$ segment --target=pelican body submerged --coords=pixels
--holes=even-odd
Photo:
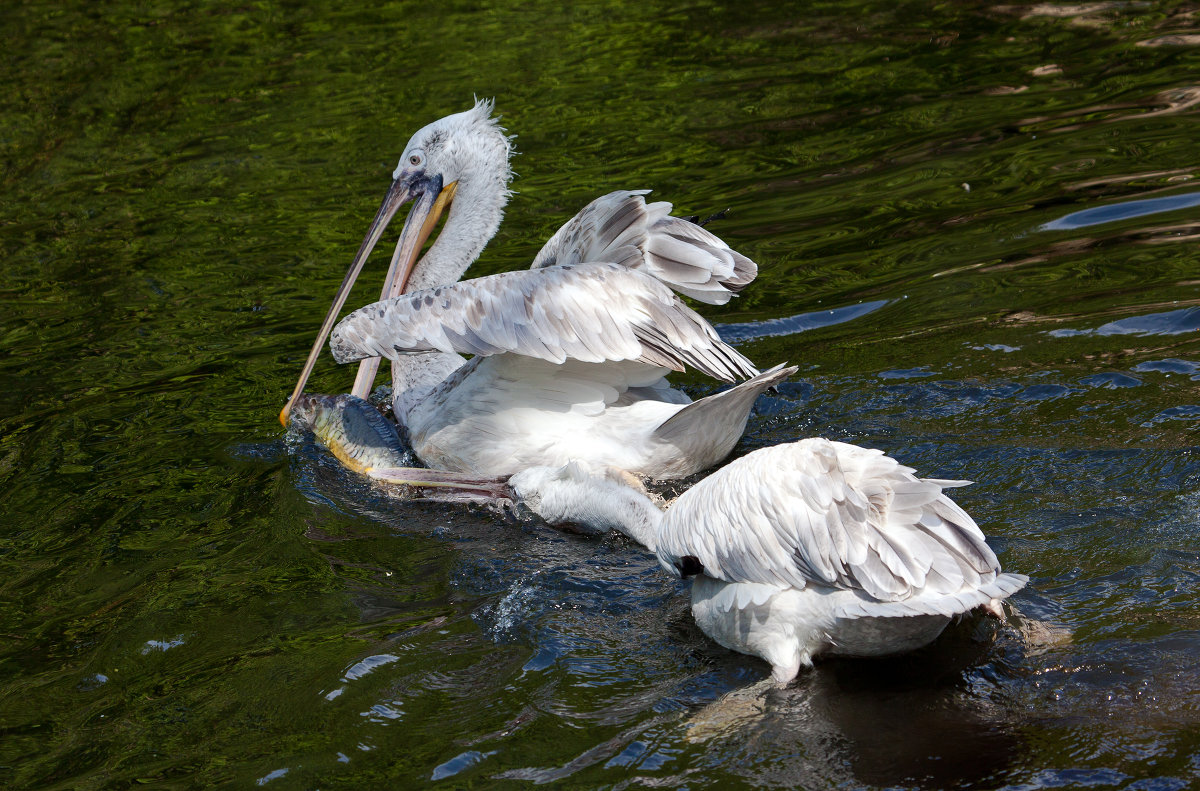
[[[955,616],[980,608],[1002,619],[1001,601],[1025,585],[1028,577],[1004,572],[976,522],[941,490],[970,482],[923,479],[881,452],[817,437],[753,451],[694,484],[663,513],[644,494],[596,478],[577,468],[526,470],[508,480],[513,496],[551,523],[580,521],[620,530],[655,553],[663,569],[674,576],[692,579],[692,613],[699,628],[724,647],[768,661],[775,683],[787,684],[817,656],[881,656],[913,650],[934,641]]]

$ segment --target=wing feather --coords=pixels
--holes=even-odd
[[[374,303],[349,314],[335,327],[329,344],[336,360],[344,363],[375,355],[395,359],[399,354],[438,351],[487,356],[512,352],[561,364],[568,358],[588,362],[639,361],[676,370],[690,367],[726,382],[756,376],[757,371],[747,358],[720,340],[714,329],[659,281],[643,273],[614,264],[584,264],[501,274],[465,281]]]
[[[683,219],[670,216],[671,204],[664,202],[645,204],[646,190],[613,192],[595,199],[564,225],[548,240],[533,262],[534,269],[583,263],[606,262],[645,272],[682,294],[710,304],[723,304],[755,278],[758,267],[753,261],[730,248],[724,241],[700,226]]]
[[[880,452],[817,438],[758,450],[716,472],[682,495],[666,513],[657,550],[664,567],[672,568],[677,559],[690,554],[698,558],[706,574],[719,580],[801,588],[814,584],[858,592],[865,602],[906,602],[931,596],[941,603],[928,605],[934,612],[957,611],[961,602],[979,602],[978,592],[996,580],[1000,566],[975,522],[941,492],[940,481],[923,480]]]

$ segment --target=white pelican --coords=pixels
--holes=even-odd
[[[816,438],[754,451],[710,475],[680,496],[664,514],[641,492],[595,476],[578,466],[527,469],[507,481],[514,498],[551,523],[578,522],[594,528],[617,528],[656,553],[662,567],[675,576],[692,578],[692,611],[699,628],[724,647],[767,660],[775,683],[786,684],[817,655],[878,656],[911,650],[933,642],[954,616],[981,607],[1002,618],[1001,600],[1025,586],[1026,576],[1001,572],[999,563],[976,523],[941,490],[969,482],[923,479],[880,451]]]
[[[769,661],[775,683],[786,684],[818,654],[877,656],[915,649],[935,640],[953,616],[981,607],[1002,618],[1001,600],[1025,585],[1026,576],[1004,573],[976,523],[941,490],[968,482],[922,479],[881,452],[819,438],[758,450],[709,475],[678,498],[665,513],[640,489],[631,487],[609,467],[594,470],[579,461],[555,467],[530,467],[508,478],[480,478],[461,473],[412,468],[394,427],[357,396],[304,396],[297,400],[295,422],[308,427],[349,468],[379,482],[413,487],[424,499],[523,507],[553,525],[571,525],[585,532],[619,530],[656,553],[661,565],[674,576],[692,577],[692,610],[699,628],[722,646]]]
[[[352,393],[365,397],[372,385],[379,355],[393,359],[393,411],[421,460],[430,467],[476,475],[508,475],[533,466],[557,467],[573,461],[659,479],[687,476],[718,463],[737,444],[756,396],[796,371],[793,367],[760,373],[672,291],[720,305],[757,275],[754,263],[699,226],[669,215],[670,203],[645,204],[642,192],[616,192],[595,200],[555,234],[535,258],[532,269],[457,282],[497,230],[508,196],[510,140],[490,115],[491,103],[479,102],[470,110],[435,121],[415,134],[405,148],[383,202],[338,293],[281,419],[284,423],[365,260],[400,206],[412,198],[414,205],[399,238],[382,301],[353,312],[333,332],[331,347],[338,362],[365,359]],[[694,403],[667,385],[663,375],[687,365],[723,381],[749,381]],[[419,262],[416,257],[445,207],[450,207],[442,232]]]

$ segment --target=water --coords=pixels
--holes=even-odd
[[[514,787],[553,782],[565,787],[1184,788],[1200,784],[1200,465],[1195,434],[1200,416],[1195,131],[1200,92],[1194,8],[1183,2],[1114,2],[1070,6],[906,3],[742,4],[440,4],[219,6],[165,2],[132,6],[22,3],[1,10],[7,52],[1,68],[0,365],[0,785],[20,789],[231,786],[277,788]],[[977,480],[954,495],[981,523],[1006,568],[1032,576],[1016,607],[1059,630],[1031,644],[1014,629],[964,622],[923,654],[877,662],[828,662],[761,700],[742,695],[768,668],[710,643],[691,623],[685,591],[628,542],[513,527],[487,513],[391,503],[361,486],[308,444],[287,448],[275,418],[408,135],[429,120],[467,107],[473,95],[494,96],[520,151],[508,220],[474,272],[520,268],[568,215],[605,190],[648,187],[689,215],[731,209],[712,229],[761,264],[761,277],[732,306],[702,310],[762,366],[789,359],[802,373],[761,404],[737,453],[814,433],[882,448],[929,476]],[[349,374],[325,360],[312,389],[344,392]],[[711,392],[711,382],[682,376],[693,395]]]

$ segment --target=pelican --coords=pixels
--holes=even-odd
[[[408,467],[410,457],[392,424],[357,396],[303,396],[297,400],[295,423],[307,427],[347,468],[386,486],[401,485],[406,495],[444,502],[473,502],[530,512],[548,523],[590,533],[618,530],[656,554],[662,568],[676,577],[692,577],[692,612],[700,629],[726,648],[765,659],[772,667],[772,682],[786,685],[818,655],[878,656],[916,649],[934,640],[955,616],[979,607],[1003,619],[1002,600],[1025,585],[1027,577],[1002,572],[978,525],[942,491],[968,482],[921,478],[880,451],[817,438],[758,450],[733,462],[695,484],[663,512],[656,502],[609,467],[595,468],[576,460],[560,467],[530,467],[504,479]]]
[[[756,397],[797,370],[780,366],[761,373],[679,298],[681,294],[712,304],[723,304],[756,276],[757,266],[700,226],[670,215],[670,203],[645,203],[645,191],[618,191],[596,199],[551,237],[528,269],[458,282],[498,228],[509,193],[511,140],[491,115],[491,103],[478,101],[472,109],[435,121],[417,132],[406,146],[381,205],[336,296],[281,419],[285,425],[331,330],[330,347],[337,362],[362,361],[352,394],[368,395],[381,357],[392,359],[392,410],[422,462],[431,468],[480,476],[507,476],[531,467],[561,467],[572,462],[657,479],[685,477],[714,465],[729,454],[741,435]],[[332,329],[360,269],[400,206],[414,201],[396,246],[381,300],[351,313]],[[668,385],[663,375],[690,367],[724,382],[742,382],[733,388],[695,402]],[[446,208],[444,228],[423,257],[417,255]]]
[[[663,514],[646,495],[577,466],[527,469],[508,479],[513,498],[552,524],[576,522],[598,529],[618,529],[656,554],[661,566],[675,577],[692,578],[692,613],[701,631],[726,648],[763,659],[772,666],[772,682],[785,686],[818,655],[878,656],[909,651],[931,643],[954,617],[979,607],[1003,619],[1002,600],[1023,587],[1028,577],[1004,572],[975,521],[942,491],[970,482],[920,478],[881,451],[817,438],[757,450],[714,472],[685,492]]]

